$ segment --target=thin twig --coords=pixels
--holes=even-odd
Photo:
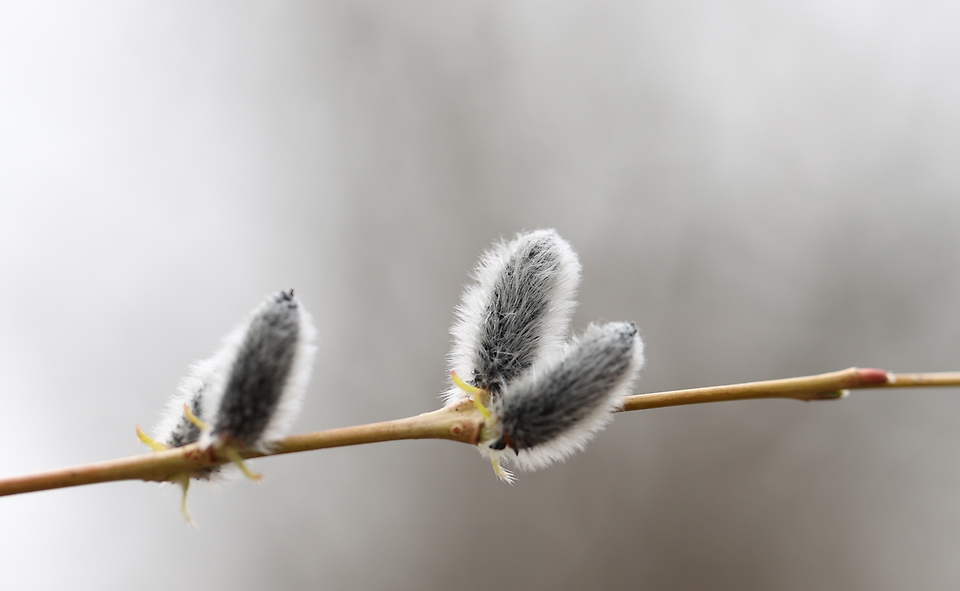
[[[245,459],[319,449],[405,439],[446,439],[474,444],[478,443],[483,422],[473,410],[473,404],[468,403],[402,419],[290,436],[279,442],[269,455],[248,449],[240,453]],[[0,496],[104,482],[126,480],[165,481],[176,475],[230,462],[229,458],[217,457],[214,449],[201,450],[197,443],[156,452],[0,480]]]
[[[713,402],[767,398],[791,398],[805,401],[837,399],[843,397],[845,390],[860,388],[872,388],[896,385],[897,378],[884,370],[872,369],[850,368],[842,371],[800,377],[747,383],[644,394],[625,397],[623,411],[629,411],[672,406]],[[960,373],[952,374],[909,374],[916,376],[937,376],[942,382],[942,376],[950,376],[955,381],[939,383],[935,385],[960,385]]]
[[[842,371],[803,377],[703,388],[643,394],[625,397],[623,411],[629,411],[692,404],[765,398],[789,398],[807,401],[836,399],[842,397],[846,390],[868,388],[960,386],[960,372],[905,374],[890,374],[884,370],[851,368]],[[326,448],[405,439],[444,439],[476,445],[481,439],[485,421],[472,403],[468,401],[462,404],[404,419],[290,436],[279,442],[269,455],[251,450],[241,454],[245,459]],[[167,481],[174,476],[229,462],[227,458],[217,456],[214,449],[200,450],[196,443],[180,448],[0,480],[0,496],[120,480]]]

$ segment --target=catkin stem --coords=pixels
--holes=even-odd
[[[625,396],[622,412],[691,404],[765,398],[789,398],[807,401],[837,399],[848,389],[960,386],[960,372],[890,374],[882,370],[850,368],[842,371],[795,378]],[[485,420],[470,400],[459,405],[403,419],[290,436],[279,442],[269,454],[247,450],[240,453],[245,459],[327,448],[406,439],[445,439],[474,445],[478,444]],[[162,481],[176,479],[177,475],[229,462],[229,458],[217,456],[213,449],[200,450],[196,443],[187,446],[147,454],[4,479],[0,479],[0,496],[120,480]]]

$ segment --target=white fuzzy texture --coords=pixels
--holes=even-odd
[[[510,447],[499,451],[499,457],[507,467],[514,467],[523,471],[531,471],[541,469],[583,450],[588,442],[612,420],[614,411],[622,408],[623,397],[628,395],[644,362],[644,347],[638,332],[634,332],[628,356],[626,369],[613,378],[602,398],[589,413],[558,435],[533,447],[524,448],[518,453]],[[493,408],[495,416],[500,411],[513,390],[525,390],[536,396],[537,385],[550,379],[551,373],[556,372],[566,365],[567,370],[590,371],[590,367],[577,368],[570,366],[571,360],[577,357],[576,352],[583,342],[603,337],[602,331],[613,324],[603,326],[591,325],[581,338],[570,343],[560,352],[556,353],[546,360],[530,368],[527,373],[516,380],[504,393],[503,400]],[[478,448],[485,457],[498,452],[489,447],[495,440],[480,443]]]
[[[448,360],[449,367],[465,380],[470,382],[478,366],[478,359],[485,323],[495,307],[494,296],[495,285],[504,278],[509,266],[517,270],[517,254],[538,241],[549,243],[551,256],[555,257],[558,264],[555,272],[551,274],[544,290],[522,292],[523,285],[507,296],[513,297],[541,298],[548,303],[545,313],[531,325],[525,327],[534,335],[523,353],[536,363],[560,351],[567,336],[571,317],[576,305],[575,296],[580,279],[580,264],[573,248],[552,229],[519,233],[512,241],[500,241],[482,255],[473,273],[474,282],[465,289],[461,303],[456,309],[456,320],[451,329],[453,344]],[[455,405],[470,397],[463,390],[452,385],[443,395],[446,406]],[[509,356],[517,352],[505,351]]]
[[[275,444],[288,435],[302,408],[304,395],[311,379],[317,347],[315,343],[318,334],[310,315],[298,300],[300,315],[298,338],[294,359],[288,378],[274,415],[263,433],[259,447],[261,451],[271,451]]]
[[[169,445],[169,440],[175,428],[185,420],[184,405],[192,405],[195,398],[201,394],[201,390],[208,384],[215,369],[214,358],[194,362],[189,368],[188,374],[181,379],[176,392],[169,401],[160,420],[153,431],[158,434],[157,440]],[[198,418],[202,420],[207,420],[207,413],[203,412]]]
[[[179,384],[177,392],[168,403],[164,414],[156,428],[157,440],[168,445],[184,445],[198,440],[204,448],[217,443],[210,433],[216,424],[221,402],[235,365],[238,353],[246,338],[253,320],[276,301],[279,294],[273,294],[254,310],[223,339],[219,347],[210,358],[194,363]],[[265,452],[288,433],[301,408],[304,394],[310,378],[316,349],[314,343],[316,332],[309,315],[299,300],[293,299],[297,307],[297,334],[291,363],[279,397],[260,437],[250,447]],[[200,433],[186,420],[184,409],[185,403],[193,409],[198,399],[200,408],[199,417],[208,427]],[[228,470],[201,471],[193,476],[205,478],[232,471]],[[183,435],[188,432],[196,436],[192,439]]]
[[[287,435],[301,409],[304,395],[311,376],[316,348],[314,341],[317,334],[309,314],[297,298],[299,324],[293,362],[274,411],[261,437],[249,447],[265,453],[271,451],[271,447]],[[200,435],[200,446],[206,448],[217,443],[211,432],[216,423],[220,407],[235,361],[247,335],[252,320],[271,304],[276,294],[269,296],[223,339],[217,352],[208,361],[202,362],[197,366],[211,365],[206,372],[208,385],[203,394],[203,420],[207,425]]]

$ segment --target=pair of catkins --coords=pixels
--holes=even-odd
[[[573,248],[552,229],[519,234],[514,240],[497,244],[482,256],[474,272],[475,283],[464,292],[453,329],[454,345],[449,358],[454,385],[445,394],[447,407],[471,399],[488,420],[478,449],[491,458],[496,474],[509,483],[514,477],[502,464],[529,471],[543,468],[582,449],[590,439],[610,421],[643,364],[643,345],[635,324],[623,322],[590,325],[582,335],[568,341],[570,319],[576,305],[575,295],[580,279],[580,265]]]
[[[475,283],[466,289],[452,330],[454,345],[449,359],[453,384],[445,394],[447,407],[471,401],[485,417],[479,449],[491,458],[496,473],[509,483],[513,478],[502,462],[526,471],[541,468],[582,448],[611,418],[643,363],[643,346],[635,326],[629,322],[592,325],[578,338],[568,341],[570,319],[576,304],[574,295],[580,279],[580,264],[572,248],[552,229],[519,234],[514,240],[497,244],[482,256],[474,274]],[[157,451],[195,443],[236,464],[249,478],[260,479],[244,465],[240,451],[247,448],[267,453],[287,433],[299,410],[312,371],[315,331],[308,314],[291,291],[272,294],[225,338],[217,352],[209,359],[194,364],[173,397],[153,439],[138,429],[139,438]],[[187,519],[186,496],[191,478],[210,480],[222,476],[221,466],[173,476],[183,489],[182,511]]]

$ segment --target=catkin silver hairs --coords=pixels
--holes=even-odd
[[[178,447],[196,442],[204,449],[214,447],[217,452],[234,461],[248,477],[258,479],[259,475],[249,472],[237,450],[252,449],[267,452],[272,445],[284,437],[298,414],[312,369],[315,331],[308,313],[291,291],[274,293],[252,311],[244,321],[225,337],[220,347],[212,357],[193,365],[179,387],[158,427],[158,442],[138,429],[139,438],[156,450]],[[207,479],[220,471],[219,467],[176,476],[184,491],[182,510],[191,523],[186,509],[186,495],[190,477]]]
[[[492,451],[505,450],[502,457],[522,470],[540,469],[583,449],[588,441],[612,419],[614,411],[621,407],[623,398],[643,363],[643,345],[635,325],[631,323],[616,322],[602,325],[592,325],[563,352],[537,366],[507,385],[502,395],[493,402],[492,412],[499,422],[499,436],[486,446]]]
[[[285,436],[299,412],[312,369],[315,330],[308,315],[291,291],[272,294],[238,327],[225,340],[222,349],[216,356],[208,390],[203,397],[202,408],[207,409],[206,427],[201,430],[200,443],[202,447],[230,445],[267,452],[273,443]]]
[[[180,447],[197,441],[200,436],[200,428],[192,422],[184,412],[185,404],[196,417],[207,417],[203,405],[203,394],[209,384],[214,367],[210,359],[196,363],[191,366],[187,375],[181,380],[176,394],[171,398],[164,415],[157,427],[156,432],[162,434],[159,439],[168,447]]]
[[[473,275],[475,282],[465,290],[461,304],[457,307],[455,324],[452,328],[453,346],[449,358],[451,369],[470,384],[487,391],[495,398],[506,384],[539,360],[561,348],[569,328],[570,318],[576,305],[575,294],[580,278],[580,263],[571,246],[552,229],[518,234],[512,241],[498,243],[482,255]],[[468,394],[454,384],[445,394],[446,405],[457,404],[468,398]]]
[[[197,442],[201,434],[200,424],[208,415],[204,395],[209,388],[213,374],[217,370],[216,357],[191,364],[187,376],[181,379],[176,393],[168,403],[164,414],[154,432],[160,433],[159,442],[152,440],[138,428],[138,436],[155,450],[180,447]],[[187,476],[186,481],[189,482],[189,476],[200,479],[208,480],[214,475],[220,473],[221,467],[218,466],[197,471]],[[185,411],[189,408],[190,414]]]
[[[447,406],[471,399],[487,423],[478,449],[491,458],[496,474],[509,483],[513,475],[501,466],[501,460],[523,470],[539,469],[582,449],[595,433],[608,424],[643,364],[643,345],[636,327],[629,322],[590,326],[580,339],[564,344],[575,302],[574,297],[580,274],[580,265],[572,248],[553,229],[520,234],[511,241],[498,244],[482,256],[474,274],[476,281],[465,291],[452,332],[455,341],[450,357],[453,385],[445,394]]]

